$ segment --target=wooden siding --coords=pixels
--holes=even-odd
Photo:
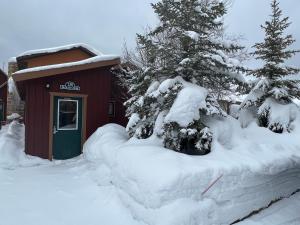
[[[109,70],[110,66],[101,68],[75,72],[48,77],[24,81],[25,93],[25,121],[26,125],[25,138],[25,150],[27,154],[38,156],[47,159],[49,156],[49,130],[53,130],[49,128],[50,112],[50,92],[63,92],[61,93],[83,94],[87,95],[87,109],[86,134],[87,138],[96,131],[97,128],[110,122],[114,122],[124,126],[127,122],[124,115],[124,109],[119,99],[121,99],[119,92],[113,90],[115,85],[113,85],[113,76]],[[64,91],[60,90],[60,85],[69,81],[73,81],[75,84],[80,86],[80,91]],[[109,118],[108,111],[109,102],[113,99],[119,102],[116,106],[116,117]],[[49,89],[46,88],[46,84],[50,85]],[[111,93],[115,93],[113,97]]]
[[[27,64],[27,68],[50,65],[64,63],[73,62],[82,60],[87,59],[91,57],[88,53],[80,49],[72,49],[66,51],[58,52],[41,56],[35,57],[30,58],[22,60],[19,62],[18,60],[18,64],[21,64],[25,62]]]

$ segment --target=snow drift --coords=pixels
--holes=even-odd
[[[151,225],[198,225],[229,224],[246,216],[253,211],[266,206],[272,201],[281,197],[288,196],[300,187],[300,144],[298,139],[300,134],[299,128],[290,133],[279,134],[273,133],[265,128],[261,128],[252,122],[247,129],[240,128],[239,122],[232,118],[227,118],[215,123],[210,126],[214,134],[213,151],[207,156],[190,156],[171,151],[161,147],[161,140],[154,137],[144,140],[138,140],[133,138],[129,140],[124,128],[116,125],[107,125],[99,129],[84,145],[84,157],[99,164],[99,176],[106,176],[100,182],[112,183],[119,191],[119,195],[123,203],[130,209],[133,216],[138,220]],[[204,194],[205,190],[221,175],[221,179]],[[300,122],[298,117],[295,123]]]
[[[38,157],[27,156],[24,151],[24,126],[16,121],[12,121],[9,125],[4,126],[0,132],[0,168],[10,169],[15,168],[19,166],[30,166],[40,164],[47,161],[37,158]]]

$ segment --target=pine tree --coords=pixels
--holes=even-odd
[[[159,26],[143,35],[137,35],[138,52],[143,59],[137,70],[130,71],[131,75],[129,91],[132,97],[126,102],[127,113],[130,118],[127,128],[130,135],[140,138],[147,138],[153,134],[158,117],[164,113],[166,115],[172,106],[178,94],[184,87],[184,82],[188,82],[207,88],[209,92],[206,97],[206,107],[199,110],[200,119],[193,121],[187,126],[183,127],[173,122],[163,124],[162,131],[159,135],[163,138],[165,146],[174,150],[183,152],[190,148],[195,149],[195,154],[207,154],[210,150],[212,139],[212,133],[202,120],[206,116],[212,117],[217,115],[224,116],[225,114],[215,99],[216,95],[223,91],[227,92],[232,90],[242,79],[241,73],[243,69],[235,58],[235,54],[244,48],[233,42],[224,39],[223,17],[226,13],[225,4],[220,0],[164,0],[151,5],[161,21]],[[163,91],[158,88],[167,79],[175,82]]]
[[[265,38],[263,42],[254,45],[255,50],[254,54],[258,60],[262,60],[264,64],[261,68],[251,71],[259,80],[242,105],[242,108],[249,108],[253,107],[258,108],[257,112],[258,122],[260,126],[267,127],[273,131],[279,133],[290,129],[290,125],[293,119],[288,119],[287,123],[284,123],[278,119],[274,119],[272,115],[276,109],[271,109],[280,106],[281,108],[291,104],[294,97],[295,98],[300,97],[299,86],[298,81],[295,80],[292,75],[297,74],[300,70],[296,68],[285,65],[285,61],[300,51],[287,49],[287,48],[295,42],[292,35],[285,35],[284,32],[290,25],[289,18],[287,17],[282,18],[282,11],[279,7],[279,2],[276,0],[272,0],[271,6],[272,10],[270,21],[266,21],[264,25],[261,26],[265,33]],[[285,115],[281,116],[290,117],[289,112]]]
[[[156,81],[157,73],[155,69],[156,67],[156,54],[155,47],[151,42],[146,39],[147,33],[145,36],[137,34],[137,43],[136,54],[128,53],[128,49],[125,47],[125,55],[126,65],[114,72],[119,76],[120,84],[126,88],[130,97],[125,103],[127,117],[130,119],[126,129],[130,136],[133,136],[144,139],[150,137],[153,133],[154,124],[158,114],[157,110],[152,110],[157,108],[157,104],[153,98],[146,95],[147,92],[152,83]]]
[[[160,25],[148,35],[153,40],[162,35],[168,40],[158,44],[156,53],[159,55],[160,63],[159,73],[168,77],[182,76],[186,80],[207,88],[214,92],[215,89],[230,90],[237,79],[232,79],[233,77],[240,78],[238,70],[242,70],[235,59],[231,58],[230,54],[235,53],[243,49],[243,48],[235,43],[223,40],[223,33],[224,29],[223,18],[227,11],[223,1],[215,0],[182,0],[178,1],[172,0],[162,0],[162,1],[152,5],[160,20]]]

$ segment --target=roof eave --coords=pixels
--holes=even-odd
[[[120,64],[120,58],[117,59],[109,60],[98,62],[94,62],[81,65],[73,65],[68,67],[54,68],[49,69],[45,70],[28,72],[14,74],[12,75],[15,82],[23,81],[28,80],[39,78],[52,76],[67,73],[85,70],[103,67],[108,66],[112,66]]]

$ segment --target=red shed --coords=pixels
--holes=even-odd
[[[6,120],[7,102],[7,94],[8,78],[5,72],[3,72],[0,68],[0,119],[1,123],[4,123]]]
[[[27,154],[37,156],[48,159],[68,159],[80,155],[82,150],[82,146],[86,139],[99,127],[111,122],[125,125],[126,121],[122,98],[123,94],[117,84],[116,79],[110,69],[120,63],[120,57],[111,55],[105,55],[84,44],[75,44],[66,46],[54,48],[30,51],[24,53],[17,57],[18,71],[13,74],[13,78],[16,83],[21,99],[25,101],[25,150]]]

